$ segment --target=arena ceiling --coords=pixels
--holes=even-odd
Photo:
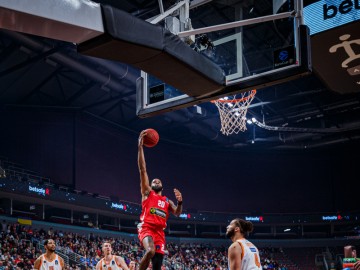
[[[302,78],[259,90],[248,112],[248,118],[254,117],[268,126],[281,128],[274,131],[248,124],[246,132],[227,136],[220,134],[220,123],[218,111],[212,103],[201,104],[201,112],[193,107],[143,119],[136,116],[136,81],[141,71],[122,63],[89,57],[76,53],[76,46],[70,43],[1,30],[0,35],[0,104],[4,110],[70,110],[89,115],[110,123],[115,127],[124,128],[136,132],[149,127],[157,129],[162,139],[179,144],[218,149],[321,149],[357,143],[360,136],[360,97],[358,93],[341,95],[330,90],[313,74]],[[268,0],[252,1],[221,0],[217,1],[194,1],[193,5],[203,2],[210,2],[208,12],[199,12],[193,7],[191,15],[194,28],[213,25],[215,18],[223,23],[231,21],[227,4],[239,2],[252,14],[263,13],[272,8]],[[125,1],[107,0],[98,0],[98,2],[112,5],[145,20],[159,13],[159,1],[129,0]],[[163,1],[165,9],[173,5],[176,1]]]

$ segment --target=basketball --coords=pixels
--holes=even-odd
[[[150,128],[145,130],[146,134],[143,139],[143,144],[147,147],[152,147],[156,146],[159,140],[159,135],[157,131],[153,129]]]

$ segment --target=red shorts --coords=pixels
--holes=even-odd
[[[148,236],[152,237],[154,244],[156,253],[164,254],[165,248],[165,234],[163,229],[158,227],[149,226],[144,224],[140,225],[142,226],[138,226],[138,237],[142,246],[142,242],[144,238]]]

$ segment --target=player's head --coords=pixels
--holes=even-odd
[[[162,183],[160,179],[155,178],[155,179],[152,180],[151,185],[152,190],[156,191],[154,192],[159,192],[163,190],[163,188]]]
[[[129,265],[129,269],[131,270],[135,270],[136,266],[136,262],[134,261],[130,261]]]
[[[46,251],[49,252],[55,252],[56,246],[55,241],[52,239],[46,239],[44,242],[44,246]]]
[[[246,237],[248,234],[249,233],[253,231],[253,225],[251,222],[241,219],[237,218],[237,219],[232,220],[228,226],[227,227],[226,236],[232,239],[234,238],[236,239],[239,237]]]
[[[102,251],[104,255],[110,255],[112,251],[111,243],[108,241],[104,241],[102,244]]]

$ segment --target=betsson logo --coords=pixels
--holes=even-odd
[[[49,195],[49,193],[48,189],[45,190],[44,188],[40,188],[31,186],[29,184],[29,192],[33,192],[38,194],[41,195],[46,196],[44,195]]]
[[[324,4],[323,7],[323,19],[325,20],[330,19],[336,16],[339,11],[342,14],[346,14],[352,11],[353,7],[356,10],[360,10],[360,0],[354,0],[354,2],[350,0],[345,0],[341,2],[338,7],[334,5],[330,5]]]

